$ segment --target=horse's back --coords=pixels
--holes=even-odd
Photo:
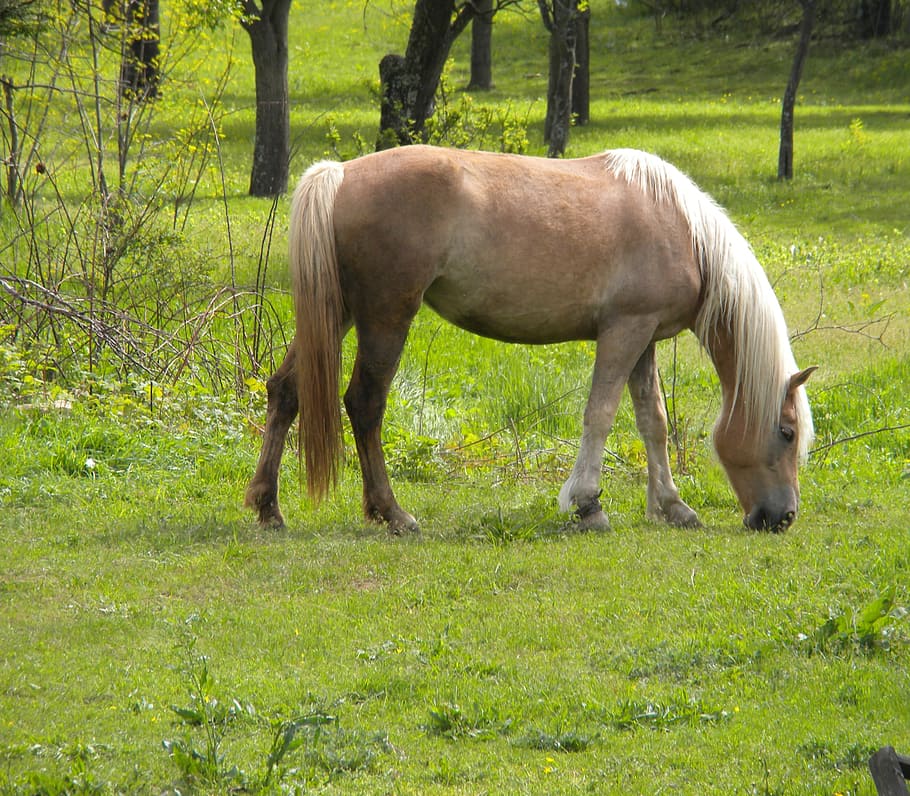
[[[336,200],[335,230],[343,281],[364,300],[392,301],[395,295],[419,296],[452,322],[481,334],[514,341],[541,342],[596,337],[600,328],[619,312],[655,316],[661,336],[676,333],[694,318],[699,286],[686,224],[672,208],[661,206],[607,171],[602,157],[556,160],[422,147],[408,147],[370,155],[345,164],[345,177]]]

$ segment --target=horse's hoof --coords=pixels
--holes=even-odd
[[[607,515],[602,510],[598,510],[577,519],[576,528],[581,531],[611,531],[611,525]]]
[[[420,535],[420,528],[415,518],[406,512],[402,512],[402,516],[395,519],[387,521],[388,529],[391,535],[395,536],[416,535]]]
[[[665,514],[668,523],[674,526],[684,528],[701,528],[703,525],[696,512],[684,504],[681,504]]]
[[[253,481],[247,489],[244,505],[258,513],[258,524],[263,528],[281,528],[285,526],[285,521],[278,506],[276,490]]]
[[[687,528],[698,528],[703,527],[697,513],[681,500],[662,507],[649,507],[646,516],[648,520],[660,523],[666,523],[674,527]]]
[[[258,520],[260,528],[267,529],[281,529],[285,527],[285,520],[281,512],[276,508],[269,512],[261,512]]]
[[[391,535],[396,536],[419,534],[420,530],[418,523],[412,515],[396,506],[392,509],[384,512],[374,506],[366,506],[364,512],[365,519],[372,524],[385,525]]]
[[[576,524],[577,529],[583,531],[591,530],[598,531],[608,531],[612,529],[608,518],[602,509],[599,498],[602,492],[598,492],[596,495],[586,500],[576,503],[577,507],[575,512]]]

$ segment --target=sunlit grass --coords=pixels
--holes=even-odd
[[[290,451],[280,470],[287,529],[260,530],[240,503],[259,451],[265,371],[242,400],[183,382],[151,394],[141,381],[94,377],[91,385],[46,383],[6,337],[0,349],[0,382],[16,400],[0,399],[0,616],[0,791],[14,793],[213,792],[304,789],[330,793],[719,793],[874,794],[865,761],[878,746],[910,747],[906,718],[910,645],[907,617],[908,354],[907,106],[904,51],[862,45],[845,53],[822,43],[811,54],[797,111],[796,179],[787,185],[775,180],[779,102],[793,43],[703,39],[595,4],[596,71],[591,126],[572,130],[571,156],[627,145],[653,150],[674,161],[727,207],[764,262],[784,306],[799,363],[822,366],[809,384],[818,435],[816,452],[802,472],[802,512],[793,529],[781,536],[748,533],[708,439],[719,406],[715,372],[690,335],[659,347],[661,372],[678,437],[670,452],[683,497],[697,509],[706,527],[682,532],[644,520],[645,460],[625,398],[604,461],[603,498],[615,531],[579,535],[556,507],[556,493],[574,458],[593,354],[590,343],[528,349],[470,337],[423,310],[414,324],[388,408],[387,452],[398,498],[422,521],[422,537],[395,539],[360,519],[360,474],[349,434],[339,490],[319,507],[306,498]],[[408,4],[348,2],[293,8],[291,79],[295,174],[328,151],[330,123],[347,153],[376,134],[377,60],[406,46]],[[253,128],[252,81],[243,32],[213,33],[214,54],[176,81],[161,107],[170,114],[195,105],[231,56],[237,63],[224,100],[220,163],[194,202],[185,233],[188,252],[210,264],[214,284],[253,281],[271,203],[245,197]],[[503,103],[528,122],[529,153],[541,154],[546,38],[538,19],[508,15],[496,23],[495,91],[476,102]],[[291,329],[282,231],[276,233],[267,267],[274,313]],[[206,731],[220,732],[213,776],[201,782],[191,750],[207,755]],[[466,83],[466,39],[455,48],[451,85]],[[156,131],[165,140],[186,122],[165,114]],[[295,727],[283,757],[271,757],[277,735]],[[271,345],[279,359],[287,340],[277,331]],[[210,678],[191,679],[202,655]],[[351,335],[343,356],[349,373],[355,342]]]

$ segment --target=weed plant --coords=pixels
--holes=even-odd
[[[716,37],[593,2],[592,123],[572,130],[570,155],[634,145],[671,158],[728,208],[766,267],[785,310],[798,362],[822,366],[808,386],[819,437],[802,477],[802,516],[784,536],[745,532],[708,438],[720,404],[713,369],[689,335],[659,348],[678,485],[706,523],[698,530],[669,529],[644,520],[645,459],[627,400],[621,406],[604,460],[604,502],[616,529],[608,534],[575,534],[554,498],[573,461],[593,355],[591,344],[526,348],[471,337],[422,310],[414,325],[389,405],[385,445],[399,497],[422,521],[422,537],[393,539],[359,519],[360,482],[351,438],[337,495],[319,507],[309,504],[290,453],[281,470],[287,529],[260,530],[240,504],[258,455],[267,377],[286,345],[291,322],[283,253],[286,204],[245,198],[255,101],[245,41],[228,26],[203,27],[179,49],[157,105],[142,111],[142,146],[122,162],[109,134],[105,152],[134,186],[106,205],[90,173],[86,133],[55,100],[34,134],[47,170],[40,180],[32,161],[21,202],[0,208],[0,540],[0,793],[572,793],[875,794],[865,761],[881,745],[910,749],[907,505],[910,481],[907,196],[907,77],[903,44],[813,44],[797,110],[796,179],[785,185],[774,180],[779,105],[793,43],[759,31]],[[376,138],[377,61],[405,46],[410,5],[341,2],[291,10],[294,170],[324,156],[354,157]],[[493,92],[467,96],[467,40],[457,41],[434,129],[444,140],[542,154],[547,35],[536,19],[509,12],[496,19]],[[2,71],[26,80],[3,50]],[[104,54],[99,73],[115,75],[117,65]],[[343,360],[349,373],[355,341],[347,340]],[[105,93],[83,100],[107,109]]]

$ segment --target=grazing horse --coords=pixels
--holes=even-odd
[[[418,531],[416,519],[398,505],[390,485],[381,445],[381,427],[388,393],[412,321],[424,301],[446,320],[474,333],[508,342],[538,344],[577,340],[596,340],[596,357],[577,461],[558,498],[563,511],[575,507],[580,528],[610,527],[599,501],[603,451],[625,384],[629,384],[637,425],[646,447],[648,466],[647,515],[680,526],[698,526],[698,515],[681,499],[669,468],[666,419],[655,360],[655,342],[690,328],[718,370],[723,406],[714,430],[714,445],[752,529],[784,530],[795,520],[799,501],[798,468],[814,435],[804,384],[814,368],[797,371],[780,305],[752,250],[720,208],[677,169],[651,154],[621,149],[581,159],[560,160],[412,146],[372,154],[346,163],[318,162],[304,174],[294,194],[290,219],[290,262],[297,332],[282,365],[268,382],[268,406],[262,453],[245,499],[265,526],[284,523],[278,504],[278,471],[286,435],[298,411],[309,494],[318,501],[336,482],[342,442],[339,391],[341,341],[353,325],[358,341],[356,360],[344,398],[362,470],[364,514],[395,532]]]

